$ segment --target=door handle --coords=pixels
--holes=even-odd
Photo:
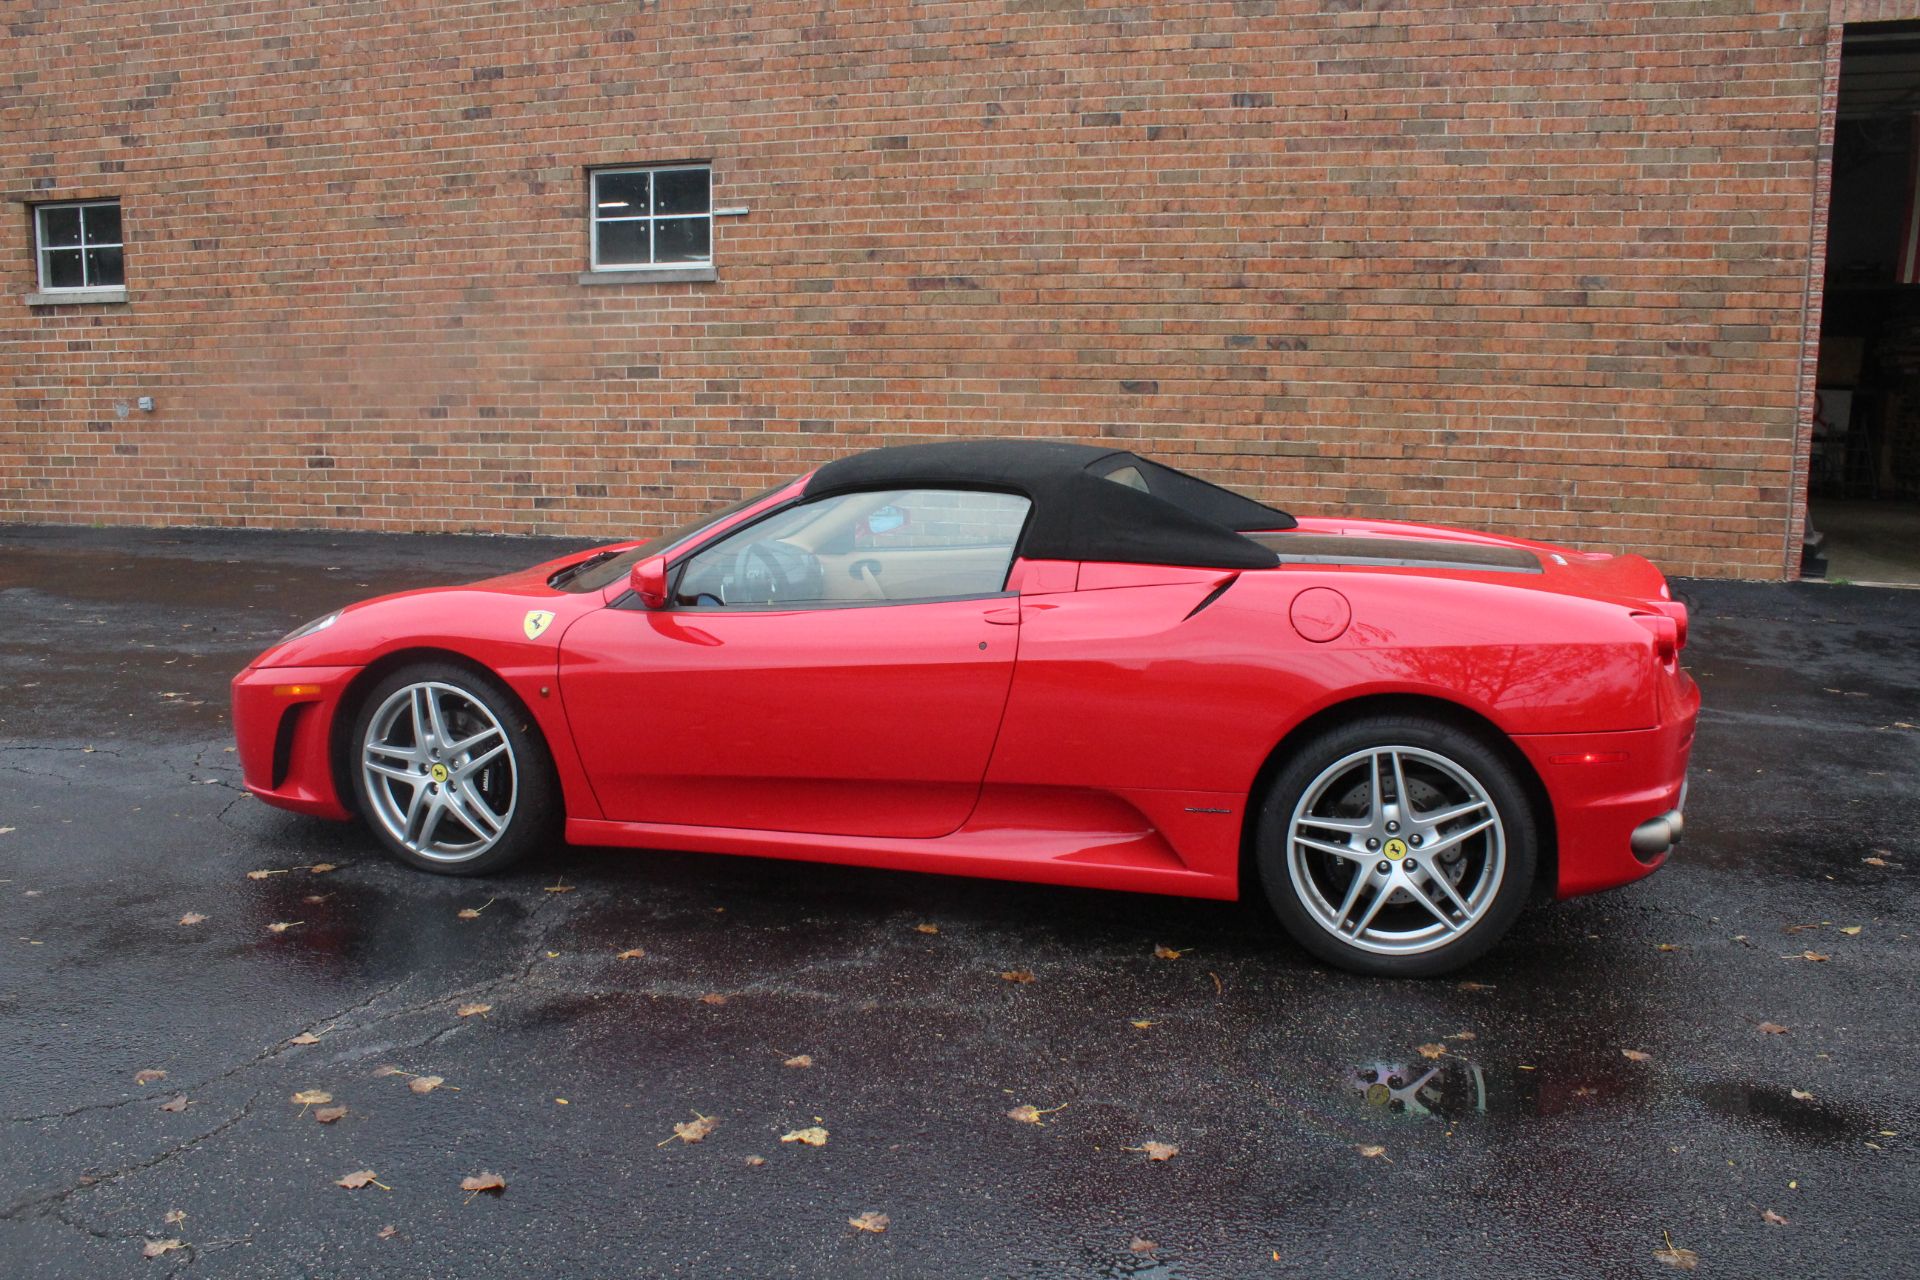
[[[984,621],[996,625],[1018,625],[1020,621],[1020,610],[1018,605],[989,610],[983,615]]]

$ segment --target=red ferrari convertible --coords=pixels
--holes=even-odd
[[[1336,517],[1298,519],[1129,452],[1037,440],[919,444],[855,454],[663,537],[582,553],[484,583],[403,593],[349,606],[292,631],[233,680],[234,720],[247,789],[273,805],[337,820],[359,814],[393,856],[424,871],[488,874],[550,841],[749,854],[1227,899],[1256,885],[1300,944],[1331,963],[1372,974],[1434,975],[1472,960],[1502,936],[1535,890],[1566,898],[1648,875],[1677,841],[1699,694],[1680,664],[1688,616],[1649,562],[1439,527]]]

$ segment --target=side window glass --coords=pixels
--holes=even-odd
[[[984,491],[913,489],[839,495],[794,507],[738,531],[696,554],[684,566],[675,589],[675,604],[685,607],[728,608],[806,607],[920,601],[995,594],[1002,591],[1030,504],[1023,496]]]

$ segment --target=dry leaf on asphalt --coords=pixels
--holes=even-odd
[[[270,923],[267,927],[269,931],[277,934],[282,933],[300,924],[304,924],[304,921],[296,921],[288,922],[283,921]]]
[[[1653,1256],[1655,1260],[1676,1269],[1690,1271],[1697,1267],[1700,1258],[1694,1251],[1672,1245],[1669,1237],[1665,1248],[1653,1250]]]
[[[322,1124],[332,1124],[347,1115],[350,1110],[344,1104],[317,1108],[313,1114],[316,1121]]]
[[[1622,1055],[1632,1061],[1641,1063],[1652,1061],[1652,1054],[1643,1051],[1628,1049],[1622,1049]]]
[[[194,912],[187,912],[179,919],[178,924],[182,926],[191,926],[204,922],[208,917],[202,913]]]
[[[175,1096],[175,1097],[164,1103],[160,1104],[159,1109],[165,1112],[176,1113],[186,1110],[189,1100],[185,1094]]]
[[[1831,958],[1827,955],[1810,950],[1802,952],[1799,957],[1811,962],[1826,962]]]
[[[163,1221],[169,1225],[177,1225],[184,1222],[187,1217],[185,1211],[175,1208],[164,1215]]]
[[[675,1123],[673,1136],[661,1141],[657,1146],[664,1146],[677,1139],[684,1144],[694,1144],[700,1142],[713,1131],[717,1124],[717,1119],[694,1111],[694,1121]]]
[[[1386,1148],[1381,1145],[1361,1145],[1356,1147],[1357,1152],[1365,1158],[1386,1158]]]
[[[814,1061],[809,1054],[800,1054],[788,1058],[782,1063],[785,1067],[801,1069],[810,1068],[814,1065]]]
[[[873,1211],[867,1211],[847,1221],[858,1231],[877,1234],[884,1233],[890,1224],[888,1215]]]
[[[1157,1242],[1137,1236],[1132,1239],[1129,1245],[1130,1251],[1136,1254],[1144,1254],[1156,1251],[1159,1247]]]
[[[171,1251],[185,1248],[183,1242],[178,1239],[149,1239],[142,1248],[143,1256],[150,1259],[161,1256]]]
[[[317,1090],[305,1090],[292,1094],[290,1100],[294,1103],[303,1107],[322,1105],[332,1102],[332,1095],[328,1092]]]
[[[1675,952],[1681,949],[1680,944],[1670,943],[1657,943],[1654,948],[1656,951],[1665,952]]]
[[[467,920],[479,918],[482,912],[492,905],[498,899],[490,898],[487,902],[476,908],[464,908],[457,912],[457,918]]]
[[[320,1037],[310,1032],[304,1032],[291,1038],[288,1043],[292,1045],[309,1045],[318,1043]]]
[[[1760,1032],[1768,1034],[1785,1034],[1789,1030],[1786,1026],[1769,1021],[1763,1021],[1756,1025]]]
[[[1447,1054],[1449,1048],[1443,1043],[1425,1043],[1415,1047],[1418,1053],[1423,1057],[1430,1060],[1436,1060]]]
[[[1854,925],[1856,926],[1847,926],[1839,928],[1839,932],[1847,936],[1858,936],[1862,931],[1862,926]]]
[[[1157,958],[1168,960],[1177,960],[1183,955],[1183,951],[1170,948],[1164,945],[1156,945],[1153,955]]]
[[[815,1126],[789,1132],[779,1139],[784,1143],[795,1142],[814,1147],[824,1146],[828,1140],[828,1132],[824,1127]]]
[[[390,1224],[381,1228],[376,1234],[377,1238],[384,1240],[391,1238],[397,1234],[397,1228]]]
[[[133,1080],[137,1087],[165,1079],[167,1075],[166,1070],[152,1069],[143,1069],[135,1073]]]
[[[444,1078],[436,1075],[416,1076],[409,1080],[408,1087],[411,1091],[417,1094],[428,1094],[445,1083]]]
[[[492,1009],[492,1005],[485,1003],[467,1003],[459,1006],[456,1011],[458,1017],[464,1018],[486,1014]]]
[[[336,864],[325,862],[313,864],[306,869],[312,874],[323,874],[331,872],[337,869]]]
[[[1000,974],[1003,980],[1019,984],[1032,984],[1036,979],[1035,974],[1028,970],[1008,970]]]
[[[632,948],[618,953],[616,958],[624,960],[642,958],[646,955],[644,949],[640,948]]]
[[[252,870],[247,873],[247,878],[254,880],[264,880],[274,875],[287,874],[286,869],[274,870],[259,869],[261,870]]]
[[[562,880],[553,885],[547,886],[543,890],[548,893],[561,894],[573,892],[575,887],[567,884]]]
[[[1064,1109],[1069,1104],[1060,1104],[1054,1107],[1042,1109],[1030,1104],[1023,1104],[1010,1110],[1006,1114],[1009,1119],[1038,1126],[1043,1126],[1042,1116]]]
[[[1814,1101],[1814,1096],[1811,1092],[1798,1089],[1790,1089],[1790,1096],[1796,1100],[1801,1101]]]
[[[728,997],[720,993],[705,993],[700,998],[700,1002],[711,1005],[725,1005],[728,1001]]]
[[[915,926],[916,931],[923,934],[936,935],[940,933],[940,929],[937,925],[929,923],[922,923]]]
[[[469,1203],[474,1196],[484,1192],[490,1192],[497,1195],[503,1193],[507,1186],[505,1178],[497,1173],[484,1171],[479,1174],[466,1177],[460,1182],[461,1189],[470,1193]]]
[[[1496,984],[1484,983],[1476,981],[1468,980],[1457,983],[1457,989],[1466,992],[1480,992],[1494,990]]]
[[[1762,1211],[1761,1217],[1763,1221],[1771,1225],[1788,1225],[1790,1220],[1770,1209]]]
[[[1130,1020],[1130,1025],[1137,1029],[1148,1029],[1157,1024],[1152,1020]]]
[[[377,1181],[376,1172],[370,1169],[364,1169],[346,1174],[335,1180],[335,1185],[347,1189],[360,1189],[370,1185],[379,1186],[387,1191],[391,1189]]]
[[[1180,1149],[1176,1145],[1154,1141],[1147,1141],[1136,1147],[1127,1147],[1122,1150],[1144,1153],[1150,1162],[1167,1162],[1180,1153]]]
[[[1476,1033],[1469,1031],[1462,1031],[1462,1032],[1451,1034],[1445,1038],[1450,1040],[1471,1041],[1476,1039]]]
[[[1862,859],[1863,863],[1871,866],[1884,868],[1889,866],[1890,864],[1886,859],[1878,856],[1867,856]]]
[[[759,1167],[763,1166],[767,1163],[764,1157],[754,1154],[745,1158],[745,1164],[751,1167]]]
[[[405,1074],[402,1068],[398,1067],[397,1065],[387,1064],[376,1069],[372,1074],[376,1077],[386,1077],[401,1074]]]

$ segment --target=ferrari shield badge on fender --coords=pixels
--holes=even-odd
[[[532,640],[540,637],[553,621],[554,615],[551,611],[541,610],[531,610],[526,613],[523,622],[523,628],[528,639]]]

